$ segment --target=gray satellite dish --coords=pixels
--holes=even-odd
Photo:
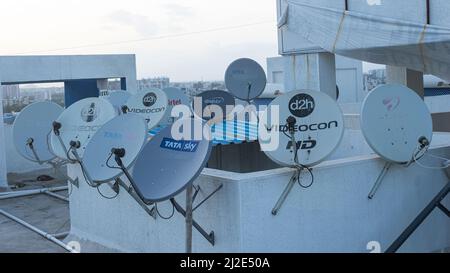
[[[130,97],[126,105],[128,109],[128,112],[138,114],[140,115],[147,121],[149,130],[153,129],[158,126],[164,117],[168,107],[168,100],[166,94],[162,90],[158,89],[151,89],[147,91],[142,91],[135,94]]]
[[[67,157],[67,150],[72,141],[79,142],[78,153],[81,158],[86,146],[91,138],[99,128],[117,115],[116,111],[112,104],[106,100],[99,98],[86,98],[75,103],[65,110],[54,123],[54,132],[51,136],[51,147],[54,153],[60,158],[71,161],[73,160]]]
[[[433,125],[431,115],[425,103],[413,90],[401,85],[381,85],[373,90],[366,98],[363,104],[361,115],[361,127],[364,137],[371,148],[387,162],[377,179],[374,186],[369,194],[369,199],[373,198],[385,176],[393,164],[403,164],[408,167],[422,151],[427,149],[432,141],[433,131]]]
[[[146,204],[150,204],[170,200],[175,209],[186,218],[186,223],[187,233],[186,244],[187,252],[192,251],[192,225],[214,246],[214,232],[207,234],[192,218],[192,204],[193,200],[192,189],[194,180],[200,175],[208,160],[212,149],[211,136],[204,136],[201,140],[174,139],[172,132],[174,125],[164,129],[147,143],[138,157],[134,166],[132,176],[131,182],[134,188],[140,197]],[[199,119],[186,119],[180,121],[184,124],[190,124],[191,136],[195,136],[194,130],[209,126]],[[175,200],[175,196],[182,192],[186,188],[186,210]],[[203,201],[199,203],[202,204],[223,186],[221,186]],[[209,134],[210,130],[202,130]]]
[[[55,155],[51,152],[49,144],[49,138],[52,128],[52,122],[58,118],[63,111],[63,108],[55,103],[51,102],[37,102],[25,107],[16,118],[13,125],[13,138],[16,149],[21,156],[30,161],[42,163],[50,161],[54,159]]]
[[[208,140],[204,139],[200,140],[175,140],[172,136],[172,127],[167,127],[154,137],[147,143],[138,157],[134,166],[132,174],[136,190],[143,200],[145,202],[149,204],[164,201],[174,197],[186,188],[186,186],[197,178],[208,161],[212,147],[212,143]],[[201,123],[202,120],[192,119],[192,123]],[[203,128],[203,125],[193,125],[192,130],[195,128]]]
[[[109,96],[105,97],[116,109],[119,115],[123,113],[123,106],[125,106],[132,94],[126,91],[115,91],[113,92],[109,92]]]
[[[264,70],[256,61],[247,58],[243,58],[235,61],[229,66],[225,74],[225,83],[227,88],[235,97],[246,101],[250,101],[260,96],[264,91],[267,82],[266,77]]]
[[[196,116],[207,121],[213,119],[210,114],[214,115],[218,113],[211,113],[215,111],[212,106],[217,106],[221,109],[223,117],[220,121],[226,119],[228,115],[232,112],[236,104],[235,98],[228,92],[220,90],[209,90],[211,91],[206,91],[196,96],[193,101],[193,106],[194,112]]]
[[[175,117],[172,117],[172,109],[176,106],[180,105],[184,105],[189,107],[190,101],[188,96],[181,90],[177,88],[165,88],[163,90],[166,95],[168,99],[168,108],[162,120],[162,125],[170,125],[175,121]]]
[[[148,135],[147,124],[141,116],[132,113],[124,115],[118,116],[108,122],[99,129],[93,136],[86,147],[83,158],[86,172],[88,172],[91,179],[96,182],[106,182],[114,179],[122,174],[121,170],[117,168],[112,168],[109,166],[113,165],[112,149],[124,149],[125,153],[122,161],[125,168],[129,168],[136,158],[147,139]],[[112,160],[108,163],[108,158]]]

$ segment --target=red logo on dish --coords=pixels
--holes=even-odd
[[[400,103],[400,98],[398,97],[394,97],[396,98],[387,98],[383,100],[383,103],[386,107],[388,111],[393,111],[398,107]]]

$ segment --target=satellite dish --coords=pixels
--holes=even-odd
[[[110,92],[108,96],[106,98],[116,109],[118,114],[122,114],[122,107],[126,105],[128,101],[132,94],[126,91],[116,91],[114,92]]]
[[[401,85],[382,85],[371,91],[364,101],[361,114],[361,128],[364,136],[368,144],[376,153],[389,162],[403,164],[410,162],[414,153],[418,147],[420,139],[424,137],[431,143],[433,132],[433,125],[431,115],[425,103],[413,90]]]
[[[175,118],[171,116],[172,110],[175,106],[180,105],[184,105],[189,106],[190,102],[189,97],[181,90],[177,88],[165,88],[163,90],[166,95],[168,99],[168,107],[164,117],[163,116],[162,123],[164,125],[169,125],[173,123],[175,119]]]
[[[212,106],[218,106],[221,108],[223,116],[223,120],[232,112],[235,106],[236,102],[234,97],[228,92],[220,90],[209,90],[211,91],[206,91],[200,94],[194,98],[193,105],[194,112],[196,116],[207,121],[212,119],[210,115],[211,114],[213,115],[217,113],[212,113],[214,110]],[[199,104],[201,100],[201,105]]]
[[[13,127],[13,138],[15,147],[19,154],[28,160],[35,162],[47,162],[52,160],[56,157],[51,151],[49,145],[49,138],[52,128],[52,122],[58,118],[63,111],[63,108],[57,104],[52,102],[37,102],[25,107],[16,118]],[[33,149],[31,149],[30,144],[32,144]]]
[[[298,151],[298,163],[304,166],[313,166],[318,164],[331,154],[338,146],[343,136],[344,130],[344,124],[343,115],[337,103],[329,96],[321,92],[306,90],[294,91],[278,97],[269,105],[260,121],[260,130],[266,130],[267,134],[275,132],[279,140],[279,144],[277,149],[272,151],[264,151],[269,158],[281,165],[288,166],[295,166],[294,145],[291,140],[290,132],[293,132],[297,143]],[[278,113],[274,112],[276,107],[279,108],[279,122],[270,120],[272,115],[277,115]],[[261,138],[261,133],[259,139],[260,143],[266,143],[267,141]],[[291,123],[287,123],[289,118]]]
[[[200,140],[175,140],[172,134],[172,125],[164,129],[147,143],[138,157],[135,163],[132,174],[133,178],[133,186],[138,194],[145,203],[150,204],[158,202],[165,201],[174,197],[181,192],[200,175],[209,158],[212,146],[209,135]],[[209,125],[203,124],[203,120],[195,119],[190,119],[192,136],[196,135],[192,130],[202,128]]]
[[[114,159],[111,154],[113,149],[124,149],[126,154],[122,157],[122,161],[125,168],[129,168],[133,163],[144,144],[147,139],[147,122],[139,115],[130,113],[118,116],[109,121],[98,130],[93,136],[86,147],[83,158],[83,162],[87,172],[92,180],[96,182],[106,182],[114,179],[122,174],[121,168],[112,168],[108,166],[115,166]],[[108,158],[112,162],[107,162]]]
[[[235,97],[243,100],[248,101],[252,100],[260,96],[264,91],[267,82],[266,77],[264,70],[256,61],[247,58],[243,58],[235,61],[228,67],[225,76],[225,83],[227,88]]]
[[[111,103],[106,100],[99,98],[87,98],[77,102],[69,107],[60,115],[56,121],[62,126],[59,130],[59,137],[54,133],[51,134],[51,147],[54,153],[60,158],[70,160],[66,154],[65,148],[62,146],[61,141],[68,147],[71,141],[80,141],[80,148],[77,150],[81,158],[90,139],[101,126],[116,116],[116,111]]]
[[[168,107],[168,100],[166,94],[162,90],[158,89],[151,89],[145,92],[141,91],[136,94],[131,96],[128,100],[126,105],[128,109],[128,112],[138,114],[140,115],[147,121],[149,130],[157,127],[164,117]]]

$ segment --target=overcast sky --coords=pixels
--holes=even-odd
[[[0,0],[2,39],[0,45],[0,55],[30,54],[34,55],[51,54],[98,54],[131,53],[137,56],[138,78],[168,75],[173,81],[208,80],[222,80],[227,65],[236,58],[247,57],[255,59],[265,67],[265,57],[277,56],[276,6],[274,0],[115,0]],[[222,31],[210,31],[218,28]],[[136,41],[120,43],[124,41]]]

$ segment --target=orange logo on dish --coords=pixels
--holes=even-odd
[[[400,103],[400,98],[398,97],[394,97],[396,98],[387,98],[383,100],[383,103],[386,107],[388,111],[394,111],[398,107]]]

